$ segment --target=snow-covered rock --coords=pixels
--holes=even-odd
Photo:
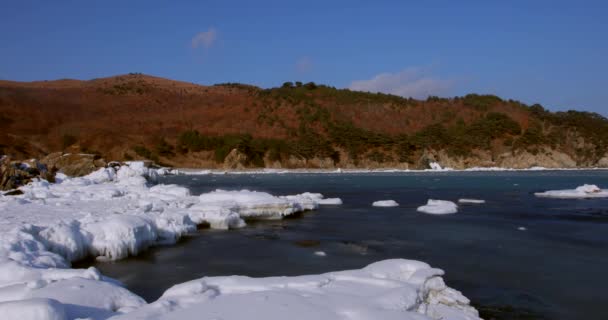
[[[418,207],[417,211],[425,213],[438,215],[447,214],[453,214],[458,212],[458,206],[454,202],[442,200],[437,200],[429,199],[426,205]]]
[[[372,203],[372,206],[377,207],[396,207],[400,205],[396,202],[397,201],[392,200],[380,200]]]
[[[600,189],[598,186],[585,184],[585,185],[577,187],[576,189],[557,190],[535,193],[535,196],[540,197],[550,198],[567,199],[574,199],[597,198],[601,198],[608,197],[608,191]]]
[[[458,203],[465,204],[483,204],[487,201],[479,199],[471,199],[463,198],[458,200]]]

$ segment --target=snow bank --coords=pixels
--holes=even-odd
[[[458,212],[458,206],[454,202],[442,200],[435,200],[429,199],[426,205],[418,207],[417,211],[425,213],[438,215],[447,214],[453,214]]]
[[[126,314],[112,318],[116,320],[143,319],[211,319],[220,318],[225,320],[240,319],[250,319],[254,314],[256,319],[307,319],[397,319],[408,320],[419,319],[474,320],[479,319],[477,311],[469,305],[469,300],[459,292],[446,286],[442,278],[443,271],[417,261],[396,259],[377,262],[362,269],[306,276],[288,277],[253,278],[239,276],[207,277],[176,285],[166,291],[159,300]]]
[[[540,197],[550,198],[567,199],[574,199],[597,198],[603,198],[608,197],[608,191],[600,189],[598,186],[585,184],[585,185],[577,187],[576,189],[557,190],[535,193],[535,196]]]
[[[464,204],[483,204],[487,201],[483,200],[477,199],[472,199],[462,198],[464,199],[459,199],[458,202]]]
[[[372,206],[377,207],[396,207],[400,205],[395,201],[393,200],[379,200],[381,201],[376,201],[372,203]]]

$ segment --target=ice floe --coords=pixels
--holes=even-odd
[[[340,204],[340,199],[325,199],[322,194],[312,193],[277,197],[263,192],[218,190],[198,196],[190,194],[188,189],[175,185],[150,185],[160,175],[172,173],[145,167],[142,163],[132,162],[124,166],[104,168],[84,177],[72,178],[60,175],[54,185],[40,179],[20,188],[23,194],[18,196],[0,196],[0,317],[8,319],[95,319],[193,319],[221,317],[225,319],[243,319],[255,314],[257,318],[333,319],[343,317],[365,319],[477,319],[477,312],[459,292],[445,286],[441,277],[443,272],[420,262],[405,260],[390,260],[377,263],[362,269],[311,276],[256,279],[236,276],[204,278],[177,285],[170,289],[157,301],[149,304],[114,280],[101,275],[96,269],[70,269],[71,262],[90,256],[112,260],[138,254],[147,247],[161,243],[172,243],[201,224],[220,229],[244,227],[246,219],[275,219],[306,210],[314,209],[323,204]]]
[[[483,204],[487,201],[479,199],[471,199],[463,198],[458,200],[458,203],[465,204]]]
[[[454,202],[442,200],[437,200],[429,199],[426,205],[418,207],[417,211],[425,213],[438,215],[447,214],[453,214],[458,212],[458,206]]]
[[[575,189],[557,190],[535,193],[535,196],[540,197],[548,198],[569,199],[601,198],[608,197],[608,191],[600,189],[598,186],[594,185],[585,184],[585,185],[580,186]]]
[[[380,200],[372,203],[372,206],[377,207],[396,207],[400,205],[396,202],[397,201],[392,200]]]

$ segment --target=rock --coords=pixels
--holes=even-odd
[[[3,157],[0,161],[0,190],[13,190],[30,182],[35,178],[39,178],[47,180],[50,182],[54,182],[54,171],[47,169],[47,166],[33,159],[25,161],[13,161],[8,157]]]
[[[596,165],[598,166],[596,167],[607,168],[608,168],[608,155],[606,156],[605,156],[598,161]]]
[[[56,170],[60,171],[69,176],[84,176],[102,167],[106,167],[106,162],[97,156],[92,154],[79,154],[75,153],[63,154],[59,152],[55,153],[51,153],[39,161],[45,164],[49,168],[56,168]]]
[[[248,160],[246,155],[242,153],[235,148],[227,155],[224,161],[223,165],[224,169],[234,169],[241,170],[246,168],[247,160]]]
[[[534,167],[557,168],[573,168],[577,167],[577,163],[567,154],[554,150],[540,150],[538,153],[534,154],[525,151],[514,154],[508,153],[498,156],[497,165],[501,167],[508,168],[522,169]]]

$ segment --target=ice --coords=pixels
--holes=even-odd
[[[608,191],[602,190],[598,186],[585,184],[574,189],[558,190],[548,191],[537,193],[535,193],[535,196],[540,197],[550,198],[567,199],[575,199],[598,198],[603,198],[608,197]]]
[[[325,199],[321,199],[317,200],[317,203],[320,205],[342,205],[343,203],[341,199],[339,198],[327,198]]]
[[[315,250],[314,255],[321,257],[324,257],[328,255],[323,251],[316,251]]]
[[[64,305],[57,301],[52,299],[28,299],[26,300],[11,301],[5,302],[0,302],[0,313],[4,319],[33,320],[67,320],[68,318],[65,311]]]
[[[400,205],[395,201],[393,200],[379,200],[381,201],[376,201],[372,203],[372,206],[377,207],[396,207]]]
[[[483,204],[487,201],[484,200],[478,199],[472,199],[462,198],[464,199],[459,199],[458,202],[464,204]]]
[[[217,190],[212,192],[203,194],[198,197],[201,204],[213,206],[220,206],[236,212],[244,219],[279,219],[292,214],[306,210],[312,210],[318,207],[318,200],[323,196],[308,193],[297,195],[281,197],[276,197],[264,192],[251,191],[247,190],[233,191]]]
[[[246,219],[275,219],[323,205],[340,204],[342,200],[308,192],[296,195],[280,196],[248,190],[218,190],[198,196],[191,195],[188,189],[174,185],[151,185],[159,175],[172,173],[148,168],[143,163],[131,162],[126,165],[103,168],[84,177],[72,178],[61,175],[55,184],[37,180],[21,188],[22,196],[0,196],[0,318],[25,320],[32,319],[137,319],[141,318],[180,319],[214,318],[218,312],[224,319],[241,319],[255,314],[257,318],[278,319],[292,317],[307,319],[330,319],[350,317],[365,319],[425,319],[429,316],[456,319],[477,319],[476,312],[461,295],[443,284],[440,271],[420,262],[396,260],[375,264],[363,269],[315,276],[265,278],[227,277],[205,278],[174,286],[157,301],[149,304],[114,280],[101,275],[97,269],[70,269],[71,262],[88,257],[112,260],[138,254],[147,247],[162,243],[172,243],[201,225],[222,229],[244,227]],[[315,255],[324,257],[325,252],[319,251]]]
[[[458,212],[458,206],[454,202],[442,200],[437,200],[429,199],[426,205],[418,207],[417,211],[425,213],[438,215],[449,214],[453,214]]]
[[[442,166],[439,163],[435,162],[430,162],[429,165],[430,169],[433,170],[443,170]]]
[[[169,289],[156,301],[126,314],[115,316],[112,320],[147,319],[215,319],[220,318],[224,320],[248,319],[254,314],[256,319],[364,319],[400,319],[404,320],[425,319],[465,319],[474,320],[479,319],[477,311],[469,305],[469,300],[459,292],[446,286],[442,279],[443,271],[418,261],[395,259],[378,262],[361,269],[314,275],[291,277],[250,278],[241,276],[207,277],[176,285]]]

